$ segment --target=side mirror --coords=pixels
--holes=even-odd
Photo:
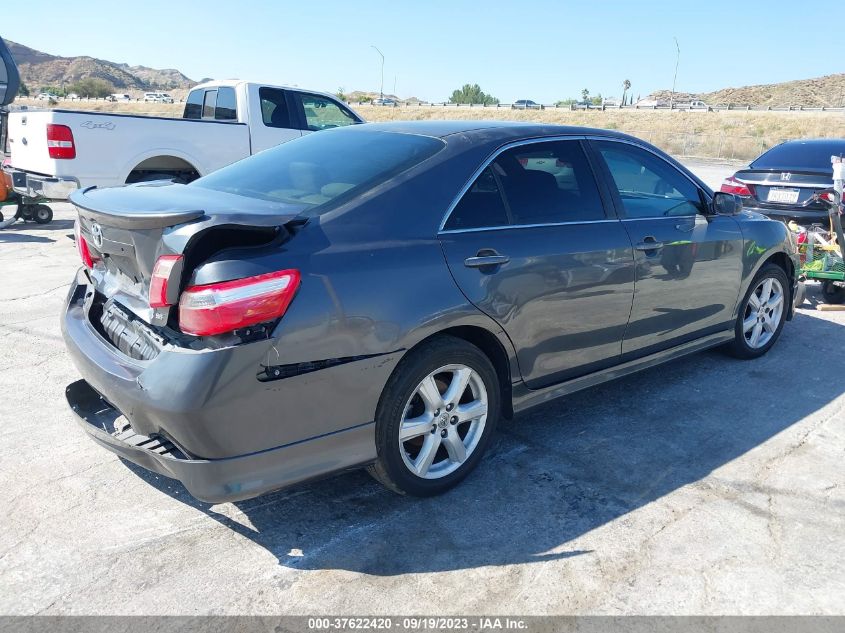
[[[737,195],[721,192],[715,192],[711,205],[712,210],[715,214],[724,215],[736,215],[742,211],[743,205],[741,197]]]
[[[17,66],[8,48],[0,37],[0,106],[4,106],[9,104],[14,100],[17,95],[20,80]]]

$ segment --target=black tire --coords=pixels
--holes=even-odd
[[[838,286],[829,280],[825,280],[822,285],[822,297],[826,304],[840,304],[845,303],[845,287]]]
[[[32,211],[31,216],[34,221],[39,224],[46,224],[52,221],[53,217],[53,211],[49,206],[42,204],[37,204]]]
[[[782,268],[776,264],[768,263],[758,272],[741,302],[735,326],[735,339],[726,346],[728,352],[735,357],[742,359],[750,359],[757,358],[768,352],[778,339],[785,324],[788,313],[790,297],[790,286],[786,274]],[[744,327],[744,323],[754,310],[749,305],[750,299],[762,282],[769,278],[778,280],[784,295],[780,305],[781,315],[776,328],[766,343],[758,347],[753,347],[746,338]]]
[[[375,435],[378,459],[367,469],[373,477],[394,492],[416,496],[433,496],[444,492],[458,484],[477,466],[490,442],[499,419],[501,408],[500,387],[495,369],[486,355],[473,345],[461,339],[444,335],[431,340],[404,358],[388,381],[380,399],[376,414]],[[441,367],[454,364],[465,366],[474,371],[483,384],[487,397],[487,415],[480,438],[466,458],[454,471],[434,479],[423,478],[413,473],[405,462],[405,445],[399,443],[399,430],[408,403],[412,402],[418,387],[427,376]],[[435,431],[452,433],[452,429],[446,427],[445,431]],[[464,425],[454,427],[457,433]]]

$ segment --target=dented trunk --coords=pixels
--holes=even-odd
[[[150,284],[156,262],[163,255],[183,256],[168,282],[180,292],[207,260],[227,250],[235,249],[248,259],[251,251],[257,254],[286,242],[303,220],[298,219],[302,207],[248,198],[216,191],[162,181],[104,190],[88,189],[74,193],[71,198],[79,212],[78,233],[87,246],[95,265],[87,272],[95,288],[95,325],[102,335],[130,357],[145,361],[154,357],[164,343],[197,346],[197,341],[182,336],[178,326],[177,306],[155,307],[150,306]],[[238,269],[219,265],[204,273],[205,283],[220,282],[238,278]]]

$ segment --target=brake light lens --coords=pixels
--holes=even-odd
[[[82,235],[80,230],[79,221],[77,221],[74,228],[76,248],[81,260],[85,267],[92,270],[94,266],[94,258],[92,257],[88,243]]]
[[[179,324],[183,332],[201,336],[219,334],[279,318],[285,313],[300,284],[300,273],[296,270],[285,270],[242,279],[213,284],[189,287],[182,293],[179,304]]]
[[[47,146],[50,159],[75,159],[76,153],[72,130],[68,126],[55,124],[47,124]]]
[[[734,177],[729,177],[723,181],[720,190],[722,192],[747,197],[751,197],[753,194],[750,186]]]
[[[183,255],[163,255],[158,258],[154,266],[152,273],[149,290],[149,305],[154,308],[159,308],[173,305],[174,301],[168,301],[167,297],[168,293],[168,285],[175,266],[182,261]]]

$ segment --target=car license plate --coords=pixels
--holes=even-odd
[[[799,197],[799,190],[795,189],[771,188],[768,193],[767,200],[768,202],[772,202],[793,204],[797,202]]]

